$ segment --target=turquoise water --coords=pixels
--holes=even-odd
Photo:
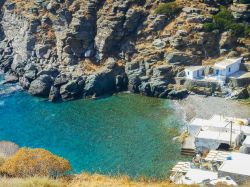
[[[127,174],[132,177],[143,176],[157,178],[167,177],[169,169],[180,159],[180,146],[172,141],[172,139],[181,125],[175,116],[169,101],[129,94],[120,94],[109,97],[96,100],[80,100],[56,104],[51,103],[44,100],[29,96],[26,92],[18,91],[11,94],[0,94],[0,140],[5,140],[12,141],[21,146],[36,148],[44,148],[52,152],[69,160],[73,168],[73,172],[79,173],[83,171],[93,173],[109,174],[113,175],[118,174]],[[0,93],[7,87],[0,86]]]

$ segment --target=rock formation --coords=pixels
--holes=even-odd
[[[150,96],[165,98],[180,98],[187,94],[185,90],[176,88],[174,77],[183,70],[184,66],[198,65],[211,58],[217,58],[230,54],[236,56],[242,55],[246,64],[250,61],[249,37],[244,39],[233,36],[229,31],[221,33],[217,32],[205,32],[202,24],[212,22],[212,16],[219,12],[219,6],[223,4],[231,11],[236,20],[249,25],[249,4],[242,4],[238,1],[176,0],[176,4],[182,9],[178,14],[171,16],[156,13],[156,8],[162,3],[169,2],[162,0],[61,0],[40,0],[28,1],[0,0],[1,13],[0,36],[0,67],[5,73],[13,74],[19,78],[20,85],[31,94],[36,96],[47,97],[52,101],[67,100],[104,95],[126,90]]]

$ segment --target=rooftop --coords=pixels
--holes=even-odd
[[[241,63],[242,58],[241,56],[241,58],[233,59],[226,59],[215,64],[215,67],[225,69],[226,67],[239,62],[240,61]]]
[[[238,118],[228,117],[218,115],[215,115],[208,119],[195,118],[190,122],[190,126],[197,126],[203,128],[209,127],[211,129],[215,129],[227,130],[231,128],[230,123],[231,120],[233,125],[232,128],[234,132],[236,131],[238,132],[243,131],[246,135],[250,135],[250,126],[246,126],[249,124],[249,119]]]
[[[206,180],[213,180],[218,179],[218,173],[212,171],[197,169],[190,169],[185,176],[186,181],[185,184],[199,184]],[[186,182],[189,181],[191,182]]]
[[[203,66],[189,66],[184,68],[189,71],[196,71],[201,70],[206,68]]]
[[[250,155],[246,154],[239,153],[233,152],[231,152],[230,157],[230,159],[225,160],[221,166],[220,165],[219,171],[220,171],[237,174],[248,176],[250,176],[250,169],[249,165],[250,161]]]
[[[208,130],[202,130],[204,131],[200,131],[196,137],[196,138],[200,139],[204,139],[215,140],[219,142],[228,143],[229,145],[230,141],[230,132],[224,132]],[[232,143],[234,142],[238,134],[232,133]]]

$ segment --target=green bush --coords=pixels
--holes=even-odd
[[[215,23],[204,23],[203,28],[204,26],[204,30],[207,32],[210,32],[218,28],[216,27]]]
[[[250,26],[246,26],[245,30],[244,31],[244,35],[246,36],[250,36]]]
[[[230,29],[231,31],[234,36],[243,36],[245,31],[245,26],[243,24],[239,23],[233,23],[228,26],[229,31]]]
[[[228,31],[230,30],[234,36],[248,36],[250,32],[248,26],[243,26],[245,25],[241,23],[237,23],[230,11],[223,7],[224,6],[220,7],[220,12],[214,16],[213,17],[213,22],[211,23],[204,23],[203,27],[206,32],[210,32],[217,29],[221,32]]]
[[[240,0],[239,2],[243,4],[250,4],[250,0]]]
[[[171,17],[179,13],[181,9],[175,2],[171,2],[167,3],[162,3],[157,7],[155,11],[157,14],[161,14],[166,15],[170,17]]]

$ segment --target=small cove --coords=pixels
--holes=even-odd
[[[55,104],[41,99],[29,96],[25,91],[17,91],[10,94],[0,94],[0,140],[13,141],[22,147],[43,148],[52,152],[69,160],[72,166],[74,173],[86,172],[116,175],[119,174],[126,174],[132,177],[136,177],[143,176],[151,178],[165,178],[169,173],[169,169],[179,160],[183,159],[180,155],[180,144],[171,141],[182,125],[182,121],[175,114],[170,102],[166,100],[146,97],[138,95],[122,93],[108,97],[95,100],[80,100]],[[0,84],[0,91],[8,89],[8,85],[4,87]]]

